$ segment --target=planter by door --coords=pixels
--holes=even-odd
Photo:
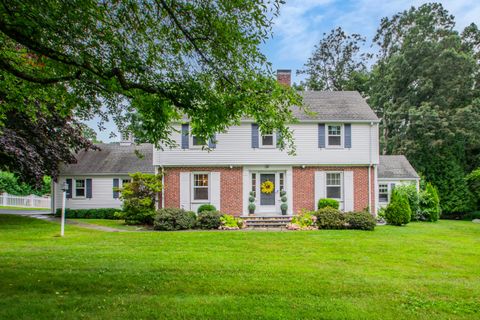
[[[260,205],[265,206],[274,206],[275,204],[275,193],[274,191],[270,193],[266,193],[260,192]],[[275,174],[260,174],[260,184],[262,184],[267,181],[272,181],[270,182],[275,183]]]

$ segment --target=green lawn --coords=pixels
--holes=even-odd
[[[125,225],[125,220],[119,220],[99,219],[68,219],[76,222],[96,225],[108,227],[125,230],[132,231],[142,231],[150,229],[143,226]]]
[[[443,221],[436,223],[413,223],[405,227],[378,227],[375,232],[345,231],[273,232],[143,232],[111,233],[89,230],[67,225],[65,238],[57,237],[60,225],[23,217],[0,215],[0,319],[134,319],[211,319],[218,318],[235,319],[260,318],[281,319],[321,318],[334,319],[471,319],[480,317],[480,224],[462,221]]]
[[[41,208],[25,207],[7,206],[0,206],[0,209],[3,210],[7,210],[24,211],[48,211],[52,209],[48,208]]]

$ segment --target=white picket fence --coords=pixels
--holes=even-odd
[[[50,208],[51,204],[50,196],[44,196],[44,197],[33,195],[25,196],[21,196],[11,195],[6,193],[0,194],[0,206],[26,207],[37,208]]]

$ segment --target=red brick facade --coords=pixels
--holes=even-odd
[[[237,215],[241,215],[243,211],[243,171],[241,167],[235,167],[231,169],[227,167],[186,167],[182,168],[165,168],[164,181],[165,207],[180,207],[180,172],[193,172],[197,171],[212,172],[220,172],[221,208],[221,212]],[[354,187],[354,210],[359,211],[364,210],[368,205],[368,166],[360,167],[293,167],[293,212],[296,213],[304,209],[315,210],[314,197],[315,192],[314,187],[315,171],[353,171]],[[375,187],[374,170],[372,166],[371,173],[371,203],[372,213],[375,209]],[[158,202],[161,203],[161,196]]]
[[[180,207],[180,172],[193,172],[197,171],[210,172],[220,172],[220,187],[221,193],[220,198],[221,202],[220,204],[222,212],[237,215],[241,215],[243,208],[243,188],[242,167],[235,167],[231,169],[227,167],[196,167],[194,168],[165,168],[164,175],[164,183],[165,207]]]
[[[293,167],[293,212],[296,213],[304,209],[312,210],[316,209],[314,201],[315,193],[315,171],[353,171],[354,183],[354,210],[359,211],[364,210],[368,205],[368,166],[364,167],[308,167],[304,168],[298,167]],[[375,208],[375,190],[374,171],[372,166],[371,173],[371,207],[373,211]]]

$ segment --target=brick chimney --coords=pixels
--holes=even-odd
[[[282,84],[289,87],[291,86],[291,70],[285,69],[278,69],[277,72],[277,79],[278,83]]]

